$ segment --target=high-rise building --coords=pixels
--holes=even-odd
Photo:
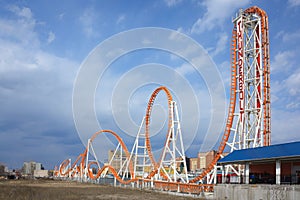
[[[197,158],[190,158],[190,171],[192,172],[196,172],[199,168],[199,159]]]
[[[0,175],[4,174],[6,171],[6,166],[5,165],[0,163]]]
[[[210,164],[216,155],[217,152],[214,150],[210,150],[212,151],[204,152],[199,152],[196,158],[190,158],[190,172],[198,172],[203,170],[207,168]],[[224,155],[227,155],[229,153],[224,153]]]
[[[30,162],[24,162],[22,170],[23,175],[32,175],[34,174],[34,170],[39,170],[43,169],[43,168],[41,163],[37,163],[37,162],[32,161]]]
[[[110,165],[118,172],[121,168],[126,160],[126,154],[124,152],[118,151],[115,152],[114,150],[109,150],[108,153],[108,162],[110,162]]]

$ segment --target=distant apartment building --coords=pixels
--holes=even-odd
[[[200,160],[200,169],[206,169],[210,164],[213,160],[216,155],[217,152],[215,150],[211,150],[211,151],[203,153],[200,153],[199,152],[198,157]]]
[[[25,175],[32,175],[32,176],[34,175],[34,171],[37,170],[43,170],[43,167],[41,163],[37,163],[37,162],[32,161],[30,162],[24,162],[22,169],[22,174]]]
[[[108,153],[108,162],[110,162],[110,165],[118,172],[121,168],[124,163],[125,161],[126,163],[126,154],[124,152],[118,151],[115,152],[114,150],[109,150]]]
[[[200,162],[199,164],[199,159],[197,158],[191,158],[189,159],[190,163],[190,167],[189,171],[196,172],[200,167],[199,166]]]
[[[207,168],[210,163],[210,162],[215,154],[215,151],[210,151],[208,152],[200,152],[198,153],[196,158],[190,158],[189,160],[189,164],[190,168],[189,171],[193,173],[198,172],[206,168]]]
[[[0,177],[6,175],[8,171],[8,169],[6,165],[2,163],[0,163]]]
[[[5,165],[4,164],[0,164],[0,174],[4,173],[5,171]]]
[[[190,172],[198,172],[203,170],[209,167],[210,164],[213,160],[217,153],[215,150],[210,150],[212,151],[204,152],[199,152],[196,158],[191,158],[189,159],[190,167]],[[225,153],[226,156],[229,153]]]
[[[127,159],[126,155],[124,151],[121,152],[120,150],[117,151],[113,150],[109,150],[108,153],[108,162],[104,164],[109,164],[117,171],[115,172],[120,172],[122,174],[126,168],[128,163],[127,164]],[[135,160],[135,156],[132,156],[131,160],[132,164],[133,164]],[[145,170],[146,173],[147,169],[149,172],[148,168],[143,170]],[[121,167],[123,169],[120,171]],[[139,171],[139,169],[136,170]],[[139,163],[138,160],[137,162]]]
[[[202,169],[205,169],[206,167],[206,162],[207,164],[206,159],[206,157],[208,153],[209,152],[199,152],[197,156],[197,157],[199,161],[199,168],[196,170],[198,171]]]

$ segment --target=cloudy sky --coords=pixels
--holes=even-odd
[[[196,156],[197,151],[211,149],[222,132],[226,115],[230,74],[230,43],[232,27],[232,19],[239,9],[257,5],[266,11],[269,17],[271,68],[272,119],[272,144],[299,140],[300,104],[300,59],[298,55],[300,51],[300,0],[274,1],[201,0],[129,1],[55,1],[10,1],[0,0],[0,162],[5,163],[11,168],[20,168],[23,162],[32,160],[43,163],[48,170],[67,158],[75,159],[79,153],[83,152],[86,141],[98,127],[115,130],[122,137],[130,149],[142,121],[150,94],[159,84],[168,86],[178,104],[187,156]],[[203,48],[198,64],[214,70],[208,75],[204,69],[197,70],[185,61],[190,59],[176,54],[170,50],[162,48],[145,48],[153,41],[143,40],[143,47],[135,47],[132,51],[125,53],[117,46],[130,46],[141,36],[136,32],[146,27],[157,27],[159,31],[182,34],[190,41],[196,42]],[[109,50],[105,52],[107,56],[121,55],[116,59],[111,61],[101,74],[93,73],[82,81],[90,83],[89,77],[95,83],[92,88],[84,89],[85,85],[76,86],[85,66],[91,66],[93,55],[104,49],[102,44],[112,44]],[[154,148],[160,149],[163,144],[167,115],[165,96],[159,95],[154,107],[152,120],[153,130],[152,140]],[[84,96],[88,90],[93,90],[92,102],[93,114],[97,117],[98,126],[93,127],[86,111],[80,106],[90,100]],[[105,156],[108,149],[113,147],[114,139],[107,136],[99,136],[111,142],[99,146]],[[73,120],[79,113],[73,113],[73,108],[78,108],[82,115],[80,121]],[[138,35],[127,40],[131,29]],[[79,96],[79,100],[73,99],[73,90]],[[127,39],[118,44],[119,36]],[[159,37],[163,46],[164,40],[163,33]],[[202,143],[209,144],[204,148]]]

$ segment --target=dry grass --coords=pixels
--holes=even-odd
[[[190,197],[183,197],[171,195],[164,194],[152,191],[124,188],[114,187],[106,185],[99,185],[83,183],[72,182],[51,180],[6,180],[4,181],[0,181],[0,199],[7,200],[52,200],[56,199],[71,200],[78,200],[85,199],[83,200],[106,199],[123,199],[130,200],[134,199],[143,200],[151,200],[160,199],[173,200],[194,199]]]

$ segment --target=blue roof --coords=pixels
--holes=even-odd
[[[231,153],[218,161],[218,163],[224,164],[229,163],[234,163],[250,161],[264,160],[289,158],[294,157],[299,157],[300,159],[300,141],[296,142],[281,144],[274,145],[262,147],[253,148],[240,150],[236,150]]]

